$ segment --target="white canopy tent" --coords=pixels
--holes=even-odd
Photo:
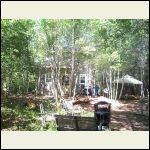
[[[118,79],[112,82],[115,83],[121,83],[122,85],[122,86],[119,98],[120,100],[121,97],[124,85],[124,84],[128,84],[141,85],[141,96],[143,93],[143,82],[140,81],[131,76],[127,75],[123,76],[123,77]]]
[[[127,75],[126,75],[124,76],[123,77],[118,79],[112,82],[115,83],[123,83],[121,84],[125,83],[132,84],[137,84],[141,85],[144,83],[136,79],[131,76]]]

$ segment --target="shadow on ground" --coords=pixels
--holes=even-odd
[[[112,112],[111,119],[111,124],[110,124],[112,131],[122,131],[126,130],[139,131],[149,131],[149,116],[142,115],[140,114],[136,114],[131,112],[127,112],[123,111],[124,112]]]

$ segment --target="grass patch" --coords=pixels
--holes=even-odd
[[[40,111],[38,108],[34,108],[25,106],[19,101],[11,99],[7,99],[1,106],[1,130],[21,131],[39,131],[44,130],[42,131],[51,130],[55,130],[55,126],[54,123],[49,123],[49,125],[45,127],[42,127],[41,120],[39,119],[40,117]],[[50,110],[51,113],[55,111],[51,109]]]
[[[42,122],[40,119],[40,111],[39,107],[34,107],[31,105],[27,106],[21,101],[24,101],[20,99],[20,100],[13,98],[7,98],[1,105],[1,130],[20,131],[55,131],[57,130],[55,121],[48,122],[47,121],[45,126],[42,126]],[[60,103],[56,105],[56,103],[49,101],[42,101],[43,105],[44,105],[45,113],[51,116],[53,116],[56,114],[65,115],[66,113],[64,109],[63,108],[62,104],[60,104]],[[92,117],[94,116],[94,113],[90,111],[82,110],[84,111],[80,114],[77,115]]]

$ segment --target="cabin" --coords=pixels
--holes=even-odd
[[[38,82],[37,80],[39,94],[46,95],[51,95],[53,90],[53,85],[59,83],[55,83],[57,82],[53,80],[54,78],[51,64],[52,59],[47,59],[44,63],[41,72],[39,73]],[[76,85],[78,90],[80,86],[81,87],[85,87],[92,88],[95,82],[94,74],[92,68],[89,66],[85,64],[83,66],[83,64],[78,68],[80,68],[78,72],[77,71],[75,78],[74,76],[74,81],[75,81],[77,77],[77,83]],[[71,68],[71,66],[69,65],[64,65],[62,64],[60,68],[59,82],[63,88],[62,89],[65,94],[70,84]]]

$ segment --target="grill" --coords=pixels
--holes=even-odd
[[[103,130],[109,129],[110,118],[111,112],[111,104],[105,101],[101,101],[97,103],[94,105],[94,116],[97,120],[97,123],[98,129],[102,131]]]

